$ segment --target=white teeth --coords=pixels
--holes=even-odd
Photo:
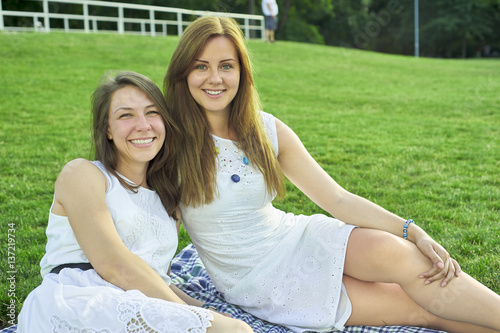
[[[211,95],[218,95],[222,93],[224,91],[222,90],[203,90],[207,93]]]
[[[131,140],[131,143],[136,144],[145,144],[149,143],[153,141],[153,138],[149,138],[151,139],[137,140]]]

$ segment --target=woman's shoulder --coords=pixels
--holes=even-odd
[[[61,172],[62,173],[66,174],[70,174],[82,172],[89,172],[91,173],[99,170],[99,169],[94,162],[88,160],[83,158],[77,158],[66,163]]]
[[[88,183],[106,181],[106,176],[96,163],[83,158],[78,158],[67,163],[63,168],[58,177],[57,182],[81,182]]]
[[[91,162],[85,159],[76,159],[69,162],[64,166],[55,183],[54,196],[54,203],[51,211],[56,215],[67,216],[66,208],[68,203],[78,201],[88,201],[89,198],[97,198],[100,192],[104,194],[107,190],[107,180],[104,174]]]

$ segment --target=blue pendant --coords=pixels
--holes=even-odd
[[[240,177],[236,174],[234,174],[231,176],[231,180],[236,183],[238,183],[240,181]]]
[[[248,165],[249,163],[249,161],[247,157],[243,157],[243,159],[242,160],[245,165]]]

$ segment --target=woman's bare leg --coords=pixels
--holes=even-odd
[[[409,296],[406,300],[401,295],[394,298],[389,308],[385,309],[383,304],[378,303],[375,296],[370,299],[356,296],[357,292],[353,288],[349,293],[353,307],[363,309],[363,316],[372,321],[371,325],[381,325],[377,318],[384,312],[393,312],[386,314],[393,324],[405,324],[416,325],[409,322],[414,319],[416,315],[429,322],[431,326],[441,323],[437,318],[441,318],[456,322],[459,326],[448,329],[452,332],[470,331],[460,329],[462,322],[491,328],[500,332],[500,296],[496,294],[463,272],[458,278],[452,279],[446,287],[441,287],[438,281],[425,286],[424,280],[418,277],[420,273],[427,271],[432,266],[432,262],[421,253],[413,243],[385,232],[367,229],[354,229],[348,243],[344,273],[356,280],[371,282],[396,283],[401,287],[405,294]],[[424,316],[422,310],[430,313],[435,316]],[[372,317],[370,312],[379,312]],[[353,320],[357,319],[353,310]]]
[[[376,326],[397,325],[417,326],[441,330],[448,332],[459,333],[494,333],[498,331],[476,325],[446,320],[438,317],[425,310],[413,301],[401,288],[398,284],[391,283],[368,282],[360,281],[348,276],[344,276],[344,283],[353,307],[352,314],[346,324],[347,326],[358,325]]]

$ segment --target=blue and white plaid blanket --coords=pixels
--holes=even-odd
[[[225,302],[223,296],[216,290],[209,277],[202,263],[194,246],[190,244],[183,249],[174,259],[172,263],[171,274],[172,282],[185,292],[192,297],[203,301],[214,307],[220,312],[229,313],[233,318],[237,318],[243,320],[249,324],[256,333],[292,333],[292,331],[284,327],[271,324],[255,317],[245,312],[238,307]],[[415,327],[401,326],[386,326],[380,327],[358,326],[349,326],[341,333],[440,333],[440,331]],[[15,333],[17,327],[14,326],[0,330],[0,333]]]
[[[233,317],[243,320],[249,324],[256,333],[291,333],[292,331],[284,327],[271,324],[261,320],[245,312],[238,307],[225,302],[223,296],[216,290],[209,277],[198,255],[194,246],[190,244],[181,251],[173,260],[171,272],[172,282],[189,295],[205,302],[214,307],[221,312],[228,313]],[[415,327],[401,326],[367,327],[368,326],[349,326],[341,333],[438,333],[439,331]]]

